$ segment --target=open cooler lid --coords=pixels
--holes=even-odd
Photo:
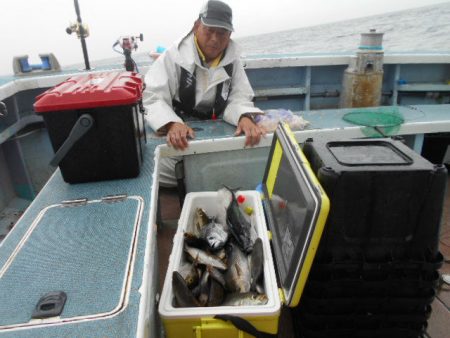
[[[134,104],[142,97],[143,81],[140,74],[132,72],[117,72],[107,72],[86,74],[71,77],[54,87],[37,96],[34,106],[35,113],[40,113],[81,109],[85,109],[103,107],[120,106]]]
[[[329,210],[329,200],[313,172],[307,160],[287,125],[280,124],[275,132],[263,181],[264,198],[263,202],[269,227],[272,233],[272,247],[280,285],[283,292],[286,304],[291,307],[297,306],[304,288],[323,230]]]

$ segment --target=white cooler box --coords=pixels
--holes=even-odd
[[[172,271],[177,271],[184,256],[183,251],[184,232],[192,232],[191,227],[196,208],[200,207],[204,209],[207,215],[217,215],[217,192],[195,192],[187,194],[185,200],[180,218],[177,232],[174,238],[173,247],[161,297],[159,309],[166,331],[166,337],[238,337],[238,331],[232,324],[213,318],[216,314],[224,314],[238,316],[247,320],[260,331],[275,333],[278,327],[278,321],[281,304],[278,289],[268,235],[261,202],[260,194],[255,191],[242,191],[238,194],[245,196],[247,203],[253,208],[252,223],[256,228],[256,234],[262,239],[264,255],[264,284],[268,301],[266,305],[250,306],[230,306],[182,308],[173,306],[172,279]]]
[[[185,257],[183,253],[184,232],[191,232],[196,208],[203,208],[208,216],[217,216],[218,192],[195,192],[187,194],[183,207],[173,245],[159,306],[159,312],[164,325],[166,337],[171,338],[234,338],[253,337],[247,332],[243,332],[230,322],[214,318],[217,314],[243,318],[258,331],[273,334],[278,333],[278,323],[281,305],[297,306],[307,278],[325,223],[329,208],[329,202],[292,134],[285,126],[280,125],[275,134],[263,182],[264,195],[256,191],[241,191],[235,194],[245,196],[246,206],[252,206],[251,224],[262,241],[264,256],[264,287],[268,300],[265,305],[243,306],[189,307],[174,307],[174,298],[172,288],[172,272],[178,270]],[[282,210],[274,209],[281,199],[289,206]],[[275,272],[274,257],[277,264],[278,280]],[[266,226],[265,210],[270,230]]]

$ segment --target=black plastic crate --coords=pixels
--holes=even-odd
[[[335,314],[331,315],[325,314],[320,314],[302,313],[299,317],[306,327],[317,327],[321,325],[325,325],[330,329],[349,329],[372,330],[376,330],[382,328],[399,328],[419,330],[425,325],[431,313],[431,309],[428,310],[421,313],[399,314],[374,314],[370,313],[360,314]]]
[[[308,281],[307,292],[311,294],[322,295],[358,297],[369,297],[373,296],[382,297],[414,297],[428,294],[430,289],[436,289],[439,282],[439,273],[436,271],[432,272],[423,272],[417,276],[408,274],[400,275],[387,275],[382,279],[367,278],[366,276],[360,276],[360,278],[334,277],[327,279],[315,279],[315,276],[311,276]]]
[[[436,256],[432,258],[431,257],[419,259],[404,259],[406,260],[392,259],[384,261],[351,260],[347,261],[337,260],[324,260],[316,259],[310,273],[310,280],[327,281],[332,279],[336,280],[341,279],[353,279],[369,281],[384,281],[390,278],[399,279],[397,278],[423,279],[428,280],[435,278],[435,272],[443,266],[443,256],[439,251]]]
[[[390,314],[392,313],[401,314],[422,313],[432,302],[436,294],[435,289],[423,290],[418,294],[413,297],[375,296],[356,296],[352,297],[348,295],[332,295],[328,293],[315,293],[305,292],[302,298],[301,306],[295,309],[297,314],[305,313],[328,314],[342,314],[365,313]]]
[[[389,139],[328,141],[320,139],[306,141],[303,149],[314,171],[330,199],[331,207],[317,255],[319,261],[325,257],[332,256],[334,260],[343,260],[358,259],[362,256],[369,260],[385,260],[393,258],[402,259],[427,255],[432,258],[437,255],[439,232],[446,186],[447,172],[446,167],[433,165],[399,141]]]
[[[297,338],[372,338],[421,338],[425,332],[427,324],[422,322],[422,326],[418,329],[404,328],[380,328],[375,330],[369,329],[364,330],[364,329],[349,328],[343,329],[330,329],[323,325],[319,327],[309,327],[300,321],[295,322],[296,331],[295,332]]]

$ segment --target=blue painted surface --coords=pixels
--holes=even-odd
[[[76,207],[55,207],[48,209],[33,231],[30,237],[0,280],[0,326],[5,325],[28,323],[35,305],[42,296],[53,291],[64,291],[68,298],[60,318],[94,315],[113,311],[121,302],[121,295],[128,268],[128,253],[132,243],[135,220],[138,208],[138,200],[128,199],[118,203],[94,203]],[[0,266],[3,266],[5,259],[11,254],[0,246]],[[24,276],[28,276],[26,283],[22,283]]]
[[[400,66],[400,78],[403,82],[403,84],[410,83],[440,83],[447,84],[448,81],[450,81],[450,64],[404,64]]]
[[[20,198],[26,199],[32,201],[35,197],[36,196],[34,191],[32,189],[28,184],[16,184],[14,187],[15,190],[17,194]]]
[[[44,77],[58,75],[63,74],[84,73],[86,70],[79,68],[66,68],[60,71],[48,72],[43,72],[39,70],[35,72],[30,72],[25,75],[20,76],[8,75],[0,75],[0,86],[4,85],[15,80],[21,79],[25,79],[33,77]],[[124,69],[123,63],[118,63],[114,64],[110,64],[100,65],[93,68],[93,70],[117,70]],[[149,61],[145,61],[143,62],[139,62],[140,67],[144,66],[148,66],[153,62]]]
[[[287,109],[294,111],[305,110],[304,100],[304,96],[298,97],[294,96],[290,98],[288,97],[284,98],[282,97],[276,98],[272,98],[269,100],[264,100],[255,99],[255,105],[259,108],[263,110],[274,109],[278,109],[282,108]]]
[[[305,111],[301,113],[305,119],[311,122],[310,129],[347,128],[356,126],[343,120],[343,116],[347,113],[353,111],[381,111],[384,109],[390,110],[394,107],[376,107],[372,108],[337,109]],[[427,123],[434,122],[439,123],[440,121],[449,123],[450,119],[450,105],[446,104],[444,105],[430,105],[408,106],[398,106],[398,112],[405,118],[405,124],[420,123]]]
[[[4,75],[6,76],[0,76],[0,86],[4,85],[15,80],[15,77],[13,76],[8,76]]]
[[[361,45],[360,44],[359,49],[364,50],[376,50],[380,51],[384,49],[383,48],[382,46],[375,46],[365,45]]]
[[[342,52],[323,53],[325,52],[311,53],[312,52],[304,53],[285,53],[263,54],[251,54],[245,55],[246,58],[251,59],[271,59],[299,57],[312,56],[337,56],[335,55],[342,56],[353,55],[355,51],[340,51]]]
[[[249,79],[253,86],[253,89],[270,88],[296,87],[305,85],[305,81],[306,67],[293,67],[289,68],[281,68],[277,69],[277,74],[275,78],[273,69],[269,68],[263,69],[249,69],[246,71]]]
[[[144,212],[138,239],[137,255],[138,259],[135,265],[129,304],[124,311],[112,318],[107,318],[91,322],[85,322],[45,328],[37,328],[12,332],[0,331],[0,337],[50,337],[73,336],[83,337],[92,336],[92,332],[99,336],[118,337],[134,337],[136,333],[140,294],[138,290],[142,282],[145,244],[148,239],[150,208],[150,199],[152,191],[152,177],[154,169],[154,151],[156,146],[164,142],[164,138],[159,138],[150,132],[149,141],[144,150],[145,159],[139,177],[133,179],[129,179],[71,185],[64,182],[59,170],[52,177],[27,210],[3,244],[2,253],[11,252],[23,236],[39,212],[47,206],[66,200],[76,199],[82,197],[92,200],[108,195],[128,194],[141,196],[144,200]],[[203,129],[196,132],[197,139],[216,138],[221,138],[233,135],[236,128],[221,121],[213,121],[209,122],[193,122],[193,126]],[[109,218],[106,214],[103,222],[113,222],[115,217]],[[111,233],[107,236],[121,236],[117,233]],[[8,257],[7,253],[1,257]]]
[[[11,252],[23,236],[39,212],[47,206],[67,200],[83,197],[90,199],[97,199],[107,195],[116,195],[126,193],[130,195],[141,195],[144,200],[144,211],[141,230],[138,237],[137,252],[138,259],[135,266],[132,282],[129,305],[119,314],[114,317],[95,321],[44,328],[38,328],[13,332],[0,331],[0,337],[75,337],[103,336],[112,337],[134,337],[136,333],[140,294],[138,290],[142,282],[145,244],[148,237],[148,223],[150,212],[150,201],[153,168],[153,158],[154,148],[163,140],[153,139],[147,145],[145,149],[145,159],[139,178],[131,179],[71,185],[64,182],[59,171],[55,174],[26,211],[21,220],[3,243],[3,252]],[[119,233],[109,233],[105,240],[110,240],[110,236],[119,236]],[[103,222],[112,222],[115,220],[104,217]],[[54,263],[57,264],[65,264],[62,262]]]

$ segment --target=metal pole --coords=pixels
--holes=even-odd
[[[80,38],[82,47],[85,64],[86,70],[90,70],[90,67],[88,53],[85,39],[84,34],[84,29],[82,23],[78,1],[79,0],[74,0],[74,3],[77,16],[77,21],[79,25]]]

